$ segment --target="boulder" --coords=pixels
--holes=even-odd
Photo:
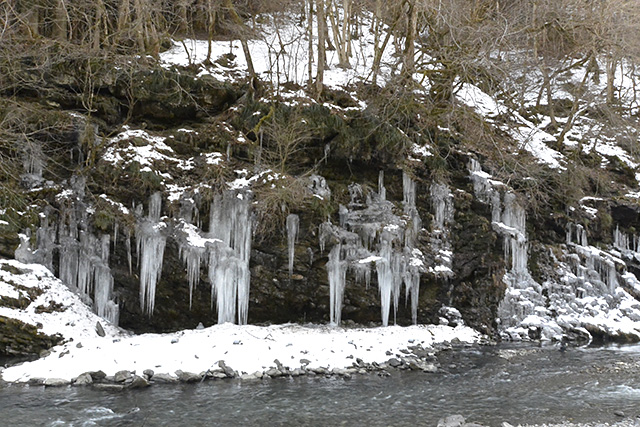
[[[127,370],[122,370],[115,373],[114,377],[114,381],[117,383],[121,383],[131,379],[133,376],[132,372],[131,372]]]
[[[78,376],[73,382],[74,385],[80,386],[84,386],[93,384],[93,379],[90,373],[86,372]]]
[[[71,383],[69,380],[60,378],[48,378],[44,380],[43,384],[44,386],[57,387],[69,385]]]
[[[145,388],[149,386],[150,384],[148,380],[143,377],[136,375],[134,375],[130,384],[129,387],[134,389],[141,388]]]
[[[465,418],[461,415],[453,415],[445,417],[439,420],[437,424],[437,427],[463,427],[465,423]]]

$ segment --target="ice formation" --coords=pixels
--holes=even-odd
[[[640,258],[633,250],[638,248],[635,238],[630,238],[617,228],[614,232],[614,249],[602,250],[588,244],[588,234],[584,225],[568,223],[566,233],[566,248],[558,259],[552,250],[548,253],[556,266],[555,277],[550,277],[542,284],[536,283],[527,269],[528,247],[525,229],[526,219],[524,210],[511,190],[501,182],[493,180],[490,175],[482,171],[477,161],[472,160],[469,167],[476,197],[492,206],[492,226],[504,239],[505,259],[510,260],[509,267],[503,278],[508,287],[498,310],[501,333],[505,338],[520,339],[538,338],[558,340],[567,335],[590,338],[593,332],[599,331],[611,336],[622,334],[640,336],[640,303],[628,293],[640,294],[640,283],[635,276],[627,271],[627,263]]]
[[[250,273],[249,266],[252,237],[252,219],[249,200],[247,195],[242,193],[225,192],[223,196],[216,196],[211,210],[210,225],[210,232],[212,237],[222,242],[213,242],[213,250],[209,250],[209,279],[213,287],[218,313],[218,323],[234,322],[236,318],[236,305],[237,307],[237,324],[247,324],[250,283]]]
[[[294,214],[289,214],[286,219],[287,236],[288,246],[288,264],[289,276],[291,277],[293,273],[294,260],[295,252],[295,243],[296,243],[299,230],[299,219],[298,215]]]
[[[211,205],[209,225],[209,232],[205,233],[189,222],[190,217],[180,219],[176,237],[179,244],[181,256],[186,265],[190,292],[190,305],[192,301],[193,292],[200,279],[201,264],[208,267],[207,277],[212,286],[211,303],[216,305],[218,316],[218,323],[235,322],[242,324],[247,324],[250,283],[250,273],[249,268],[252,234],[252,219],[248,195],[242,192],[228,191],[220,195],[216,195]]]
[[[320,247],[323,252],[328,242],[332,243],[327,267],[330,289],[330,321],[335,324],[339,324],[341,320],[341,312],[347,273],[351,272],[357,281],[363,281],[368,285],[370,280],[372,263],[375,266],[381,303],[381,319],[384,326],[388,326],[393,306],[394,320],[398,308],[401,288],[404,282],[407,299],[411,299],[412,316],[414,323],[417,322],[417,312],[420,276],[424,269],[423,255],[415,246],[421,227],[421,221],[415,205],[415,184],[407,174],[403,178],[403,217],[393,214],[394,204],[387,200],[383,171],[379,175],[378,192],[369,192],[364,201],[362,187],[356,183],[349,186],[351,200],[348,206],[341,205],[339,209],[340,224],[336,225],[326,222],[320,225]]]
[[[164,252],[166,241],[166,236],[164,232],[166,224],[160,220],[162,199],[160,193],[155,193],[150,197],[148,217],[139,218],[135,230],[138,259],[140,270],[140,298],[141,310],[151,316],[155,305],[156,286],[161,277]]]
[[[111,239],[108,233],[98,237],[88,231],[87,220],[87,208],[83,201],[85,181],[80,177],[73,177],[72,188],[61,197],[62,206],[57,227],[50,224],[48,212],[41,217],[41,224],[36,233],[37,250],[31,251],[29,241],[29,233],[21,235],[21,243],[15,254],[17,261],[42,264],[53,271],[54,252],[58,252],[58,277],[70,288],[78,291],[93,308],[96,313],[114,324],[118,324],[119,314],[119,307],[113,299],[113,278],[109,265],[109,258]]]
[[[526,233],[526,214],[524,209],[517,199],[516,195],[501,182],[491,179],[491,175],[483,171],[477,160],[471,159],[469,167],[471,179],[474,185],[475,196],[480,200],[491,205],[492,211],[492,228],[504,238],[505,259],[511,259],[510,278],[511,284],[517,287],[521,281],[526,285],[530,278],[527,267],[528,257],[528,247]]]
[[[453,275],[452,264],[452,252],[450,240],[450,226],[453,222],[454,211],[453,204],[453,197],[447,185],[439,182],[433,182],[430,188],[431,203],[434,213],[434,219],[432,227],[431,240],[431,247],[434,254],[435,266],[429,267],[429,271],[433,274],[439,277],[449,278]]]

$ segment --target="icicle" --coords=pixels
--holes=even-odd
[[[294,260],[295,252],[295,244],[297,240],[297,236],[299,231],[299,219],[298,215],[294,214],[289,214],[286,219],[287,236],[288,244],[288,262],[289,276],[291,277],[293,273]]]
[[[390,242],[385,239],[381,243],[380,257],[382,258],[376,262],[376,266],[379,290],[381,301],[381,316],[383,326],[388,326],[391,301],[393,286],[392,257],[392,251]]]
[[[326,266],[328,274],[330,289],[330,321],[332,324],[339,325],[341,321],[341,313],[345,286],[346,284],[346,264],[341,259],[341,253],[342,245],[337,243],[332,249],[329,254],[329,259]]]
[[[412,320],[413,324],[417,324],[417,315],[419,299],[420,272],[416,269],[412,269],[406,273],[404,279],[406,292],[405,295],[407,300],[411,299],[411,304]]]
[[[453,211],[452,196],[447,185],[440,183],[432,183],[430,190],[432,205],[435,214],[434,219],[435,228],[439,230],[444,230],[445,226],[453,221]]]
[[[204,248],[185,246],[186,247],[180,246],[180,257],[187,266],[187,276],[189,287],[189,308],[192,309],[193,291],[199,282],[201,261],[204,250]]]
[[[118,238],[119,230],[119,224],[116,220],[114,224],[113,239],[113,251],[115,254],[117,242]]]
[[[528,273],[527,264],[528,256],[527,254],[528,246],[525,233],[525,211],[517,202],[515,194],[509,192],[504,195],[504,209],[502,221],[506,226],[514,230],[505,234],[505,257],[511,256],[512,265],[511,269],[513,273],[521,275]]]
[[[416,197],[416,187],[415,183],[407,173],[403,170],[403,203],[405,207],[405,213],[407,213],[407,208],[411,208],[415,207]]]
[[[235,322],[237,304],[237,323],[242,324],[247,324],[250,283],[250,272],[249,267],[252,233],[252,218],[250,212],[250,204],[246,195],[227,192],[222,196],[216,195],[211,208],[210,223],[210,233],[212,238],[219,239],[221,243],[208,246],[209,254],[209,279],[212,284],[212,304],[215,297],[218,313],[218,323]]]
[[[109,262],[110,240],[110,236],[106,234],[102,236],[100,248],[100,260],[95,263],[94,270],[94,301],[96,312],[98,315],[108,320],[114,324],[118,323],[119,312],[117,304],[111,301],[114,281],[108,266]]]
[[[384,185],[384,172],[382,169],[379,173],[378,186],[378,194],[380,201],[385,201],[386,199],[386,189]]]
[[[127,261],[128,262],[129,274],[132,275],[132,261],[131,240],[131,231],[127,226],[126,231],[126,235],[125,239],[126,243]]]
[[[140,266],[140,299],[141,309],[150,316],[154,311],[156,287],[161,277],[164,251],[166,243],[166,238],[161,231],[167,225],[159,222],[161,211],[161,197],[160,193],[154,193],[151,197],[149,205],[149,213],[147,219],[143,219],[136,225],[136,235],[138,259]]]

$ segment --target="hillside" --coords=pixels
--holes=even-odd
[[[322,323],[365,326],[422,324],[467,325],[494,338],[513,339],[636,341],[640,339],[639,157],[636,52],[612,31],[628,22],[609,23],[571,10],[571,2],[545,11],[546,23],[527,27],[515,14],[517,1],[495,10],[492,2],[477,2],[476,21],[461,17],[453,0],[437,14],[426,4],[408,1],[412,13],[395,15],[393,7],[384,14],[367,3],[326,3],[329,42],[318,39],[318,17],[294,1],[285,10],[220,9],[220,28],[208,34],[176,27],[157,28],[156,39],[113,47],[102,38],[91,48],[70,28],[60,33],[41,15],[37,37],[26,35],[19,18],[7,21],[0,66],[0,256],[45,266],[88,302],[97,315],[132,332],[169,332],[227,322],[243,324]],[[328,47],[325,70],[318,74],[318,47]],[[519,36],[526,28],[538,31],[526,41]],[[13,304],[3,292],[0,307]]]

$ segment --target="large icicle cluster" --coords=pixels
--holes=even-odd
[[[53,271],[54,251],[58,251],[58,277],[70,288],[77,291],[91,304],[98,315],[117,325],[119,317],[119,307],[113,299],[113,277],[109,268],[110,236],[106,234],[98,237],[88,231],[87,208],[83,201],[85,182],[82,177],[73,177],[72,188],[59,197],[63,205],[59,217],[57,227],[49,223],[49,214],[43,214],[40,226],[36,233],[36,242],[37,248],[34,252],[30,248],[28,235],[22,235],[21,242],[15,254],[16,260],[27,263],[32,262],[42,264]]]
[[[405,174],[403,181],[403,199],[404,215],[400,217],[393,213],[394,204],[386,199],[386,190],[384,186],[384,174],[380,172],[378,191],[367,194],[364,200],[362,186],[353,183],[349,188],[351,200],[348,206],[341,205],[339,210],[340,224],[336,225],[326,222],[320,226],[320,245],[323,252],[327,243],[332,243],[327,268],[330,287],[330,321],[335,324],[340,324],[341,314],[347,272],[353,273],[357,281],[363,281],[368,285],[370,280],[372,263],[374,262],[381,302],[381,314],[383,326],[388,326],[392,305],[395,318],[398,307],[401,287],[404,282],[407,298],[411,299],[413,321],[417,322],[418,293],[421,273],[425,268],[422,253],[415,247],[421,227],[421,221],[415,205],[415,183]]]
[[[469,166],[470,176],[473,183],[475,196],[481,201],[490,205],[492,214],[492,228],[503,237],[505,260],[510,260],[509,267],[503,279],[507,287],[504,297],[498,308],[498,317],[503,331],[508,328],[517,327],[528,316],[538,314],[535,307],[544,306],[544,299],[541,286],[533,280],[528,270],[528,246],[526,234],[526,217],[524,208],[519,203],[515,194],[502,182],[492,179],[491,175],[483,171],[477,160],[471,158]]]
[[[147,217],[142,217],[141,212],[137,212],[140,216],[136,225],[135,232],[139,265],[140,269],[140,299],[141,309],[150,316],[154,312],[156,287],[161,277],[164,252],[166,241],[165,230],[167,226],[164,222],[160,221],[162,200],[160,193],[154,193],[150,198],[149,205],[149,209]]]
[[[186,265],[190,291],[190,303],[192,299],[193,290],[200,280],[201,264],[208,267],[208,279],[212,286],[211,303],[216,305],[218,316],[218,323],[235,322],[242,324],[247,324],[250,283],[250,273],[249,266],[252,237],[252,219],[249,200],[247,194],[228,191],[215,197],[210,210],[209,233],[205,233],[189,222],[190,217],[181,219],[177,236],[182,258]]]
[[[450,226],[453,222],[454,211],[453,204],[453,197],[447,185],[442,183],[434,182],[430,188],[431,203],[434,213],[434,218],[431,236],[431,245],[436,264],[435,266],[429,267],[429,272],[438,277],[450,278],[453,274],[452,265],[452,259],[453,253],[451,249],[450,236]]]
[[[526,232],[526,214],[524,209],[518,201],[516,195],[501,182],[492,179],[491,175],[483,171],[477,160],[471,158],[469,166],[471,179],[474,185],[474,192],[476,197],[483,202],[490,204],[492,211],[492,228],[504,238],[505,259],[511,259],[510,278],[510,284],[517,287],[520,283],[526,286],[529,282],[530,276],[527,269],[528,251]]]
[[[528,338],[559,339],[566,335],[590,337],[593,332],[614,336],[622,334],[640,336],[640,304],[624,288],[632,291],[636,288],[640,296],[640,284],[634,275],[627,271],[625,262],[621,257],[629,261],[640,260],[633,252],[635,241],[617,229],[614,233],[614,249],[605,251],[588,244],[587,230],[581,224],[568,224],[566,234],[566,249],[559,260],[551,250],[549,254],[556,266],[555,270],[544,283],[538,284],[531,276],[527,267],[527,240],[525,230],[526,220],[524,211],[511,190],[482,170],[477,162],[472,160],[469,167],[476,197],[492,206],[492,227],[504,238],[505,258],[510,260],[510,268],[503,278],[507,286],[504,298],[498,309],[498,316],[501,323],[501,332],[505,338],[519,339]]]

